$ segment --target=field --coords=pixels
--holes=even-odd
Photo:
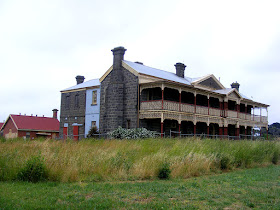
[[[56,208],[117,209],[149,208],[156,209],[182,208],[195,209],[244,209],[248,208],[277,209],[280,205],[280,169],[279,165],[280,141],[236,141],[190,138],[188,139],[156,139],[134,140],[99,140],[89,139],[78,142],[45,140],[24,141],[20,139],[6,140],[0,140],[0,209],[52,209]]]
[[[6,181],[21,180],[26,173],[36,165],[44,169],[44,177],[47,181],[64,182],[88,182],[111,181],[128,181],[157,180],[160,173],[166,174],[165,178],[178,179],[182,179],[204,175],[215,174],[225,171],[255,167],[260,167],[278,163],[280,151],[280,142],[258,141],[240,141],[218,140],[190,138],[191,139],[156,139],[134,140],[95,140],[91,139],[78,142],[69,141],[65,142],[48,140],[23,141],[18,139],[0,142],[0,181]]]
[[[248,209],[252,208],[263,209],[279,209],[280,203],[280,166],[270,166],[263,168],[258,168],[237,170],[233,172],[207,176],[195,177],[187,179],[160,180],[148,181],[127,181],[123,182],[119,181],[109,182],[81,182],[70,183],[48,182],[33,183],[23,182],[0,182],[0,209],[101,209],[205,209]]]

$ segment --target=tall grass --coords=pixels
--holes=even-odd
[[[133,180],[156,179],[163,164],[169,165],[171,171],[170,178],[184,178],[219,172],[223,170],[232,170],[236,168],[246,168],[270,164],[278,162],[280,151],[280,142],[256,141],[239,141],[217,140],[190,138],[188,139],[156,139],[134,140],[97,140],[91,139],[78,142],[69,141],[63,142],[59,141],[47,140],[22,141],[22,140],[5,141],[0,143],[0,180],[11,180],[16,179],[18,172],[25,166],[27,161],[33,157],[41,156],[47,169],[49,180],[53,181],[70,182],[74,181]]]

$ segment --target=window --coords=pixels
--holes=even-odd
[[[91,128],[94,127],[96,127],[96,121],[92,121],[91,124]]]
[[[68,96],[70,95],[66,96],[65,104],[65,108],[68,109],[69,109],[70,105],[70,96]]]
[[[96,90],[92,92],[92,104],[97,104],[97,91]]]
[[[79,106],[79,95],[77,95],[79,94],[75,95],[75,108],[78,108]]]
[[[26,138],[29,139],[30,137],[30,132],[26,132]]]

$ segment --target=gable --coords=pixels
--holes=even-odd
[[[197,79],[191,83],[193,84],[191,85],[197,86],[203,88],[209,89],[210,90],[214,90],[225,89],[225,88],[220,82],[220,81],[216,79],[216,78],[212,73],[211,75],[207,75],[198,79]]]
[[[228,95],[230,96],[228,97],[233,98],[238,98],[239,100],[240,96],[234,91]]]
[[[221,89],[220,83],[219,85],[212,77],[211,77],[207,79],[202,81],[199,83],[197,84],[199,85],[206,86],[204,87],[209,87],[210,89],[214,89],[216,90]]]
[[[17,131],[18,131],[16,126],[14,122],[10,116],[9,116],[7,120],[5,122],[2,128],[3,132],[3,136],[6,138],[16,138],[17,136]]]

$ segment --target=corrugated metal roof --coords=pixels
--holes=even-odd
[[[235,89],[233,88],[227,88],[225,89],[215,90],[212,92],[223,94],[225,95],[233,91]],[[252,100],[243,94],[239,92],[238,92],[242,97],[246,99],[250,100]]]
[[[59,123],[58,119],[47,117],[26,116],[24,116],[26,115],[10,115],[19,130],[27,130],[46,131],[55,131],[59,132]]]
[[[227,94],[233,90],[233,88],[228,88],[224,89],[214,90],[213,92],[221,94]]]
[[[188,85],[192,85],[191,84],[192,79],[190,78],[184,77],[186,78],[182,78],[178,76],[174,73],[158,69],[150,67],[144,65],[129,61],[124,60],[124,62],[139,73],[156,77],[172,81]]]
[[[88,87],[96,86],[100,86],[100,84],[99,79],[94,79],[87,81],[71,87],[67,88],[61,91],[67,91],[71,90],[80,89]]]
[[[178,76],[174,73],[158,69],[150,67],[137,63],[129,61],[124,60],[124,62],[139,73],[148,75],[176,82],[188,85],[191,85],[191,83],[199,80],[205,77],[206,76],[194,78],[190,78],[188,77],[182,78]],[[233,90],[233,88],[225,88],[227,89],[214,90],[213,92],[226,95],[227,94]],[[239,93],[243,98],[251,100],[248,97],[239,92]]]

